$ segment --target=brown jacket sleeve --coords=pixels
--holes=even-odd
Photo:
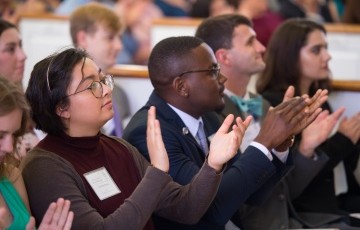
[[[143,178],[131,196],[112,214],[104,219],[88,202],[84,185],[80,177],[70,163],[53,153],[42,150],[38,148],[36,148],[30,152],[25,160],[23,170],[23,175],[29,197],[31,210],[38,224],[40,222],[50,203],[57,200],[57,198],[62,197],[71,201],[71,209],[74,213],[73,229],[142,229],[159,203],[159,199],[163,199],[163,191],[171,180],[170,176],[152,167],[148,167],[143,173]]]
[[[182,186],[177,183],[172,181],[166,185],[160,196],[159,202],[156,208],[156,213],[160,216],[184,224],[196,224],[207,210],[215,196],[223,174],[218,174],[208,165],[206,161],[198,173],[187,186]],[[128,147],[129,151],[132,152],[135,162],[142,173],[144,173],[146,168],[150,163],[138,152],[136,148],[132,146],[123,140],[121,140],[121,143]]]

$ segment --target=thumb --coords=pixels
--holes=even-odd
[[[287,89],[285,93],[283,98],[283,102],[285,102],[289,100],[294,97],[295,91],[295,90],[294,86],[290,85]]]

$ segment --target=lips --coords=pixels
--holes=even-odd
[[[112,101],[110,100],[106,102],[102,107],[108,107],[112,108]]]
[[[221,86],[219,91],[219,95],[223,97],[224,97],[224,93],[225,87],[223,86]]]

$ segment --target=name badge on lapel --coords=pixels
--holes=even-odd
[[[102,167],[86,173],[85,172],[84,176],[100,200],[103,200],[110,197],[120,193],[121,192],[117,185],[115,183],[105,167]]]

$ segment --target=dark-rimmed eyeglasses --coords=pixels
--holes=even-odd
[[[218,78],[220,74],[220,66],[219,64],[215,64],[209,69],[193,70],[183,72],[177,76],[181,77],[186,74],[202,72],[209,72],[214,79],[218,79]]]
[[[114,87],[114,81],[112,76],[108,74],[107,74],[103,76],[103,78],[99,81],[93,81],[90,85],[90,86],[84,89],[79,91],[75,91],[75,93],[67,95],[65,96],[67,97],[72,96],[79,93],[83,92],[87,90],[91,90],[92,94],[97,98],[102,98],[103,96],[103,88],[102,84],[108,86],[112,91]]]

